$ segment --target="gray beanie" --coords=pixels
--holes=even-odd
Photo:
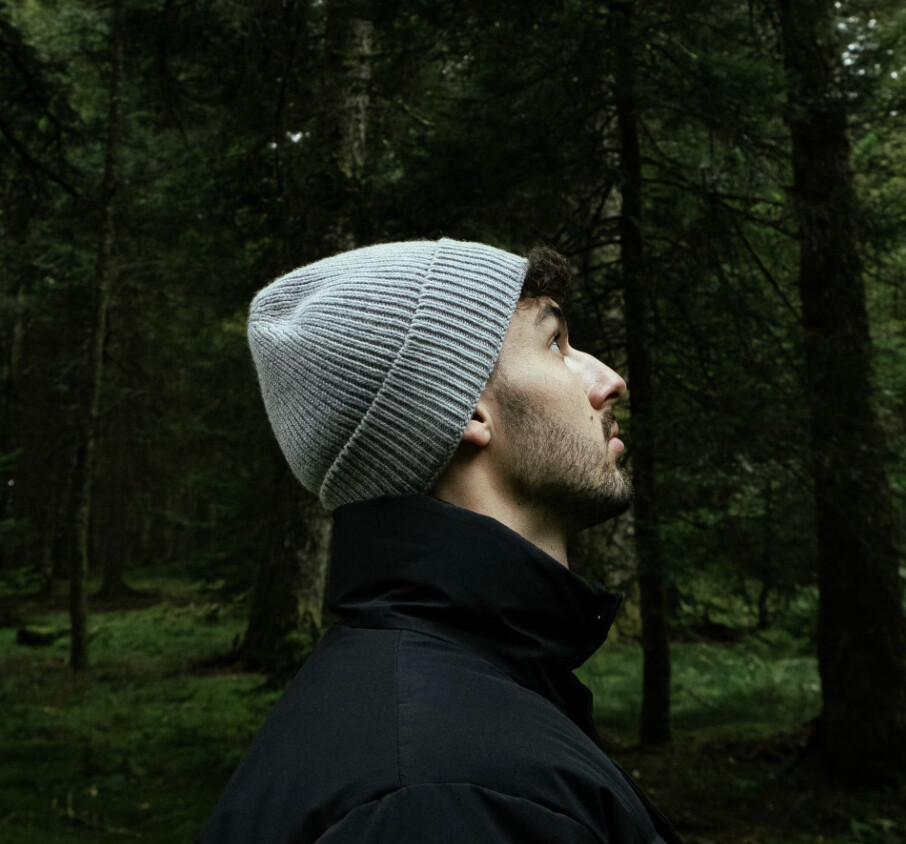
[[[528,261],[484,244],[443,239],[375,245],[340,254],[292,271],[260,291],[252,302],[248,325],[249,341],[268,417],[284,455],[298,480],[330,510],[346,503],[389,495],[429,491],[452,457],[493,368],[521,292]]]

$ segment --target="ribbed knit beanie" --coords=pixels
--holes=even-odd
[[[291,271],[260,291],[252,302],[248,325],[249,341],[268,417],[279,444],[296,478],[331,511],[343,504],[388,495],[429,491],[452,457],[493,368],[520,295],[528,261],[484,244],[443,239],[374,245],[343,253]]]

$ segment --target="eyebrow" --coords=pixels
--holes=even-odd
[[[559,306],[551,302],[545,302],[535,317],[534,325],[537,329],[544,323],[552,318],[556,319],[559,324],[561,330],[564,334],[568,334],[568,328],[565,316],[563,312]]]

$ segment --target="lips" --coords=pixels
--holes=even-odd
[[[617,422],[612,413],[607,413],[603,418],[602,423],[606,441],[608,442],[614,438],[619,432],[619,427]]]
[[[614,420],[607,433],[607,447],[617,452],[623,451],[625,447],[623,442],[616,436],[619,431],[618,423]]]

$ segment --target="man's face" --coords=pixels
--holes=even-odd
[[[624,444],[617,438],[613,407],[626,391],[625,380],[594,357],[570,347],[561,310],[549,297],[521,301],[508,328],[496,369],[485,393],[502,427],[501,466],[504,482],[518,502],[531,506],[541,506],[548,514],[558,517],[577,530],[597,524],[627,510],[632,497],[631,483],[617,464]]]

